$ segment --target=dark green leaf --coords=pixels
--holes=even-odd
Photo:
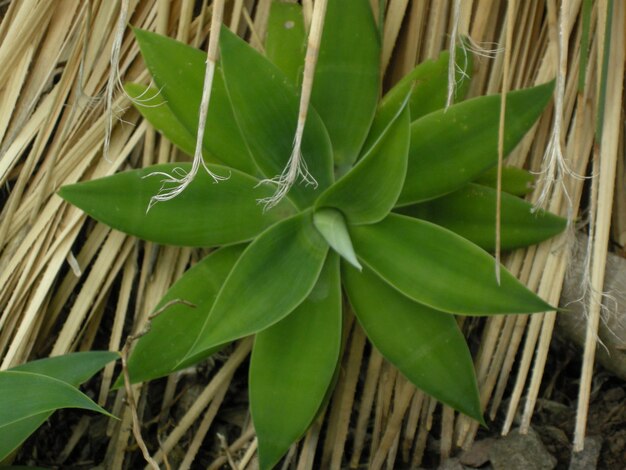
[[[306,36],[301,6],[295,3],[273,2],[271,6],[267,29],[267,34],[265,48],[267,58],[275,65],[295,84],[300,84],[304,65],[304,59],[306,48]]]
[[[0,426],[0,462],[7,456],[22,442],[54,411],[61,408],[79,408],[98,412],[110,416],[108,412],[100,407],[75,387],[64,381],[45,375],[29,372],[9,370],[0,372]]]
[[[497,163],[498,153],[497,149],[500,105],[500,94],[476,98],[454,105],[447,109],[431,113],[414,122],[411,128],[411,145],[405,185],[399,199],[399,205],[405,205],[434,198],[458,189],[478,176]],[[511,151],[534,124],[549,101],[553,90],[553,81],[536,87],[512,92],[507,95],[504,148],[505,155]]]
[[[352,245],[345,219],[341,213],[334,209],[323,209],[316,212],[313,217],[314,225],[330,246],[339,254],[351,264],[360,270],[361,266],[358,261]]]
[[[483,423],[477,384],[471,355],[464,338],[453,315],[437,311],[409,299],[378,278],[371,270],[365,268],[362,274],[347,266],[343,266],[344,281],[350,302],[360,323],[374,346],[412,382],[418,387],[438,400]]]
[[[524,196],[532,192],[534,188],[535,179],[534,175],[527,171],[516,167],[502,167],[502,191],[518,196]],[[473,181],[476,183],[494,188],[497,188],[497,167],[492,167]]]
[[[206,53],[170,38],[140,29],[134,30],[143,57],[157,87],[161,92],[172,112],[194,138],[194,148],[199,119],[199,112],[206,65]],[[243,139],[234,117],[220,68],[217,68],[214,76],[203,144],[208,153],[227,165],[255,176],[257,171]]]
[[[402,188],[406,172],[410,133],[410,121],[409,110],[404,100],[395,117],[389,124],[387,130],[382,133],[381,138],[365,156],[342,178],[327,190],[316,203],[316,207],[330,207],[340,209],[350,224],[363,224],[372,223],[382,220],[391,210],[395,204]]]
[[[501,267],[501,285],[497,284],[495,274],[495,261],[489,254],[470,242],[448,230],[428,222],[391,213],[387,218],[378,224],[351,227],[351,234],[357,254],[362,263],[372,269],[382,278],[401,292],[418,302],[444,312],[471,315],[485,315],[505,313],[529,313],[553,310],[549,305],[529,290],[505,269]]]
[[[436,60],[427,60],[417,65],[411,72],[406,75],[386,94],[381,103],[381,107],[385,107],[388,103],[402,99],[408,90],[413,87],[410,100],[411,119],[414,121],[428,114],[438,110],[444,108],[447,101],[448,87],[448,65],[450,55],[449,51],[443,51]],[[456,82],[456,88],[453,102],[460,102],[465,96],[470,83],[473,64],[472,55],[464,48],[456,47],[456,60],[457,66],[455,78]]]
[[[326,13],[318,60],[316,68],[311,100],[326,126],[333,146],[335,162],[339,167],[349,167],[357,159],[370,127],[376,108],[380,90],[380,45],[378,35],[369,0],[329,0]]]
[[[455,192],[437,199],[400,209],[402,213],[426,220],[449,229],[488,251],[495,250],[495,228],[496,190],[475,184],[469,184],[463,188]],[[507,193],[502,193],[501,205],[501,248],[507,250],[532,245],[552,237],[566,228],[566,220],[550,213],[540,210],[534,213],[532,204]]]
[[[249,387],[251,412],[259,443],[260,469],[271,469],[295,441],[305,433],[321,406],[333,376],[340,352],[342,319],[341,310],[341,290],[338,257],[330,253],[316,285],[306,300],[293,312],[281,321],[257,334],[251,358]]]
[[[305,212],[277,224],[267,230],[253,241],[245,250],[230,273],[220,291],[202,329],[195,332],[197,339],[187,357],[196,355],[216,346],[263,330],[279,321],[295,309],[309,294],[313,288],[321,270],[329,247],[313,225],[310,212]]]
[[[273,178],[282,173],[291,155],[297,123],[299,106],[298,90],[282,72],[245,42],[224,28],[219,38],[224,76],[235,114],[255,161],[266,177]],[[318,183],[318,187],[295,184],[287,195],[300,207],[307,207],[333,181],[332,152],[328,135],[323,123],[314,109],[309,108],[302,144],[302,154],[310,173]]]
[[[269,226],[293,212],[293,208],[288,201],[283,201],[271,211],[265,213],[256,200],[272,195],[272,189],[266,186],[258,186],[258,180],[241,172],[217,165],[209,165],[212,171],[218,175],[229,176],[227,180],[216,183],[201,167],[195,179],[182,193],[171,200],[157,203],[146,213],[151,198],[157,194],[162,185],[163,175],[148,176],[154,173],[166,173],[171,174],[179,168],[186,172],[190,170],[190,164],[162,164],[139,170],[128,171],[104,178],[63,187],[58,193],[61,197],[80,208],[95,219],[123,232],[158,243],[187,246],[209,246],[238,243],[249,240]]]
[[[233,246],[217,250],[187,271],[168,291],[156,307],[157,311],[172,301],[181,300],[194,305],[194,307],[180,303],[173,304],[153,319],[149,333],[139,339],[128,361],[128,370],[132,383],[142,382],[167,375],[177,370],[187,367],[216,352],[220,346],[183,361],[196,339],[195,333],[201,330],[212,307],[216,296],[235,263],[243,250],[243,246]],[[115,386],[122,385],[119,378]]]

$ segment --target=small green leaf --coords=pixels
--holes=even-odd
[[[323,209],[316,212],[313,217],[314,225],[330,246],[339,254],[357,269],[361,270],[362,268],[356,257],[345,221],[344,217],[339,211],[332,209]]]
[[[221,57],[226,84],[236,117],[251,152],[258,166],[266,177],[273,178],[284,171],[292,152],[299,111],[299,92],[286,76],[275,66],[246,43],[224,27],[220,36]],[[309,206],[321,192],[333,182],[332,151],[328,134],[322,121],[314,109],[310,107],[307,118],[302,141],[302,155],[309,171],[319,186],[295,184],[287,195],[301,208]]]
[[[437,311],[409,299],[378,278],[371,270],[367,269],[360,273],[345,265],[342,273],[350,302],[360,323],[374,346],[412,382],[418,387],[438,400],[482,423],[480,400],[471,356],[464,338],[453,315]]]
[[[187,271],[168,291],[156,307],[156,312],[172,301],[179,300],[186,302],[173,304],[153,319],[148,333],[139,339],[128,361],[128,371],[132,383],[147,381],[164,376],[193,364],[216,352],[220,347],[205,351],[200,355],[184,360],[197,338],[191,333],[200,331],[214,303],[216,296],[235,263],[243,251],[243,246],[239,245],[220,249],[212,253]],[[122,382],[119,378],[115,386],[120,386]]]
[[[382,220],[393,208],[403,186],[406,172],[410,133],[410,120],[409,111],[406,99],[401,105],[395,117],[381,135],[380,139],[364,157],[342,178],[327,190],[316,203],[316,207],[327,207],[336,208],[342,211],[350,224],[365,224],[372,223]]]
[[[414,122],[411,127],[411,145],[405,185],[399,199],[399,205],[406,205],[438,197],[460,188],[497,163],[498,153],[497,149],[500,102],[500,95],[492,95],[472,99],[429,114]],[[549,101],[555,84],[551,82],[536,87],[512,92],[507,95],[504,148],[505,155],[511,151],[534,124]]]
[[[535,176],[526,170],[512,166],[502,167],[502,191],[517,196],[524,196],[530,193],[534,190]],[[474,180],[474,183],[494,188],[497,188],[497,167],[493,167]]]
[[[402,213],[435,223],[460,235],[486,250],[493,251],[495,247],[495,228],[496,190],[471,183],[458,191],[434,200],[400,209]],[[532,245],[552,237],[565,229],[567,221],[553,214],[540,210],[533,214],[533,205],[508,193],[501,193],[501,248],[507,250]]]
[[[448,67],[450,55],[449,51],[443,51],[436,60],[427,60],[419,64],[399,81],[385,96],[382,101],[381,107],[385,107],[389,102],[402,99],[406,92],[413,87],[410,100],[410,109],[412,121],[445,107],[447,101],[448,87]],[[463,48],[456,47],[456,86],[454,98],[454,102],[460,102],[466,95],[470,82],[473,64],[473,55]]]
[[[197,355],[216,346],[263,330],[279,321],[290,313],[309,295],[317,280],[329,247],[313,225],[310,212],[305,212],[283,221],[271,227],[253,241],[245,250],[230,273],[220,291],[202,329],[195,332],[197,340],[186,357]]]
[[[330,253],[316,285],[306,300],[288,316],[274,325],[257,334],[251,358],[249,386],[251,412],[259,443],[260,469],[271,469],[294,442],[304,434],[319,411],[333,378],[340,351],[342,322],[341,307],[341,291],[338,256]]]
[[[0,372],[0,426],[0,462],[6,457],[22,442],[54,411],[61,408],[79,408],[94,411],[112,417],[107,411],[100,407],[75,387],[64,381],[45,375],[29,372],[10,370]]]
[[[350,167],[357,158],[369,130],[376,108],[380,90],[380,43],[369,0],[329,0],[327,8],[311,98],[311,102],[320,115],[328,130],[333,147],[335,163],[340,167]]]
[[[216,165],[208,165],[214,173],[229,177],[224,181],[217,183],[201,168],[193,182],[180,194],[171,200],[157,203],[146,214],[151,198],[158,193],[162,185],[163,176],[155,173],[179,174],[190,170],[191,164],[162,164],[138,170],[129,171],[99,179],[62,187],[58,195],[80,208],[95,219],[123,232],[148,240],[164,244],[187,246],[209,246],[238,243],[249,240],[277,221],[292,213],[293,209],[288,201],[283,201],[271,211],[265,213],[256,200],[272,195],[272,189],[266,186],[258,186],[259,181],[241,172]]]
[[[194,138],[194,148],[199,119],[199,114],[207,57],[206,53],[173,39],[144,30],[133,29],[143,57],[157,86],[171,111]],[[212,156],[231,167],[256,176],[257,171],[234,117],[220,68],[218,66],[214,75],[203,144],[203,148]]]
[[[529,290],[505,269],[501,267],[501,285],[496,283],[494,259],[486,252],[470,242],[448,230],[428,222],[391,213],[386,219],[377,224],[351,227],[351,235],[359,259],[383,279],[404,294],[418,302],[441,311],[469,315],[485,315],[507,313],[530,313],[554,310],[551,306]]]
[[[301,82],[306,48],[306,36],[301,6],[294,3],[272,2],[268,22],[265,49],[267,58],[282,71],[291,82],[297,85]]]

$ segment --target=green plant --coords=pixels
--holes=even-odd
[[[439,400],[482,422],[479,397],[470,353],[454,316],[538,312],[553,309],[502,268],[500,285],[495,279],[493,258],[485,251],[494,249],[495,189],[472,181],[490,182],[489,173],[496,163],[500,96],[493,95],[460,102],[444,110],[448,55],[419,65],[380,101],[380,37],[367,1],[329,2],[302,151],[315,185],[294,184],[286,198],[267,211],[256,202],[271,197],[275,189],[262,181],[281,173],[291,153],[298,112],[298,83],[303,64],[305,38],[299,6],[274,3],[264,57],[225,28],[220,33],[221,62],[215,76],[204,141],[205,158],[210,172],[228,178],[218,183],[202,171],[183,193],[146,211],[156,194],[177,189],[169,175],[189,172],[189,163],[165,164],[61,188],[60,195],[100,221],[125,232],[156,243],[219,248],[193,267],[170,289],[157,308],[170,307],[152,321],[151,331],[139,340],[127,366],[133,382],[149,380],[195,364],[236,339],[255,334],[249,381],[251,411],[258,437],[261,468],[271,468],[310,425],[329,394],[340,358],[343,316],[352,310],[371,341],[410,381]],[[135,34],[157,89],[129,83],[126,91],[140,101],[136,108],[183,151],[193,153],[206,56],[199,50],[139,29]],[[531,205],[512,195],[502,194],[502,247],[508,249],[535,243],[561,232],[565,220],[545,212],[532,213]],[[535,122],[551,97],[552,83],[507,94],[505,152],[510,152]],[[523,193],[527,173],[506,169],[511,192]],[[459,96],[467,86],[466,75],[459,73]],[[178,298],[196,307],[174,302]]]

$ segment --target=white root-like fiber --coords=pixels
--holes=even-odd
[[[456,47],[461,6],[461,0],[454,0],[452,28],[450,39],[448,67],[448,84],[447,97],[445,109],[449,108],[453,102],[456,90],[456,73],[458,66],[456,62]],[[465,73],[464,69],[462,73]]]
[[[223,176],[213,173],[206,164],[203,157],[203,141],[215,70],[218,56],[219,36],[222,23],[225,0],[216,0],[213,7],[206,66],[201,102],[199,112],[199,118],[195,149],[192,166],[189,172],[185,172],[182,168],[178,167],[170,174],[162,172],[152,172],[147,177],[158,175],[166,177],[162,180],[162,185],[158,193],[151,198],[147,211],[151,209],[156,203],[170,200],[181,194],[195,178],[201,166],[212,177],[215,183],[229,178],[229,176]]]
[[[299,106],[297,126],[291,155],[282,173],[274,178],[260,181],[264,184],[272,184],[277,186],[275,193],[267,198],[260,199],[259,203],[263,204],[267,210],[277,205],[288,192],[299,177],[307,185],[317,186],[316,180],[309,172],[304,158],[301,151],[302,140],[307,116],[321,39],[327,4],[327,0],[318,0],[314,6],[310,33],[309,34],[305,62],[302,87]]]

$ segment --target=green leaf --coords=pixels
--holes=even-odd
[[[339,254],[351,264],[360,270],[362,268],[358,261],[354,251],[346,223],[344,217],[339,211],[332,209],[323,209],[314,213],[313,219],[314,225],[330,246]]]
[[[415,385],[438,400],[483,423],[480,401],[471,355],[464,338],[453,315],[437,311],[409,299],[378,278],[371,270],[366,269],[361,273],[344,265],[343,277],[350,302],[361,325],[374,346]]]
[[[359,259],[383,279],[404,294],[418,302],[441,311],[469,315],[485,315],[505,313],[529,313],[546,311],[554,309],[529,290],[505,269],[501,267],[501,285],[497,284],[495,274],[495,261],[488,253],[470,242],[448,230],[428,222],[391,213],[386,219],[377,224],[351,227],[351,235]]]
[[[299,102],[298,91],[288,78],[275,66],[245,42],[226,29],[223,29],[220,38],[221,56],[225,80],[236,117],[251,152],[258,166],[266,177],[273,178],[283,172],[291,156],[298,118]],[[333,182],[332,151],[328,135],[323,123],[315,110],[310,107],[303,136],[302,147],[302,154],[310,173],[318,183],[318,187],[295,184],[287,195],[301,208],[309,206],[320,193]]]
[[[357,158],[369,130],[376,108],[380,90],[380,43],[369,0],[329,0],[326,12],[318,59],[316,67],[311,102],[320,115],[328,130],[333,147],[335,163],[340,167],[350,167]]]
[[[442,226],[458,234],[488,251],[495,250],[495,232],[496,190],[471,183],[458,191],[434,200],[408,207],[402,208],[401,212]],[[507,250],[532,245],[552,237],[565,229],[567,221],[553,214],[540,210],[534,213],[532,204],[507,193],[501,193],[501,248]]]
[[[396,118],[391,121],[379,140],[365,156],[342,178],[327,190],[316,203],[316,207],[329,207],[341,210],[350,224],[365,224],[372,223],[382,220],[394,207],[403,185],[406,172],[410,133],[410,121],[409,110],[405,100],[396,114]]]
[[[259,443],[260,469],[271,469],[294,442],[304,434],[320,409],[332,379],[340,355],[342,322],[341,307],[341,291],[338,256],[330,253],[316,285],[306,300],[294,311],[281,321],[257,334],[251,358],[249,386],[251,412]]]
[[[267,58],[275,65],[296,85],[301,82],[306,48],[306,36],[301,6],[295,3],[273,2],[271,5],[267,28],[267,34],[265,48]]]
[[[138,170],[129,171],[99,179],[63,187],[58,193],[61,197],[80,208],[95,219],[123,232],[158,243],[185,246],[209,246],[238,243],[249,240],[277,221],[292,213],[293,209],[288,201],[283,201],[273,210],[265,213],[256,200],[272,195],[271,187],[258,186],[258,180],[241,172],[217,165],[208,165],[214,173],[229,177],[217,184],[201,167],[195,179],[182,193],[171,200],[157,203],[146,213],[151,199],[161,189],[163,177],[160,173],[189,172],[191,164],[162,164]]]
[[[151,323],[150,331],[139,339],[128,361],[128,371],[132,383],[142,382],[161,377],[194,364],[216,352],[220,347],[210,349],[197,356],[184,360],[195,341],[196,337],[192,332],[200,331],[214,303],[216,296],[235,263],[243,251],[243,246],[239,245],[220,249],[212,253],[187,271],[168,291],[156,307],[156,312],[172,301],[181,300],[194,305],[195,307],[181,303],[173,304],[153,319]],[[119,386],[123,383],[119,378],[115,386]]]
[[[511,166],[502,168],[502,191],[517,196],[524,196],[532,192],[534,189],[535,178],[533,174],[523,169]],[[474,180],[474,183],[494,188],[497,188],[497,167],[493,167]]]
[[[100,407],[76,388],[68,383],[49,376],[30,372],[9,370],[0,372],[0,419],[0,461],[6,457],[22,442],[54,411],[61,408],[79,408],[98,412],[113,417],[107,411]]]
[[[190,46],[167,37],[143,30],[133,29],[143,57],[156,85],[171,111],[194,138],[194,149],[199,119],[199,112],[205,73],[207,54]],[[220,68],[217,67],[214,75],[203,144],[203,148],[211,155],[227,165],[252,175],[257,175],[257,170],[249,153],[234,117]]]
[[[227,278],[219,293],[202,329],[196,331],[196,341],[187,357],[202,353],[208,349],[263,330],[279,321],[290,313],[309,295],[317,280],[328,251],[328,245],[317,231],[313,225],[310,212],[306,212],[283,221],[268,229],[251,243],[242,254]]]
[[[403,98],[407,91],[413,87],[410,100],[411,119],[415,121],[421,117],[445,107],[447,101],[448,87],[448,65],[450,55],[449,51],[443,51],[436,60],[427,60],[419,64],[399,81],[385,96],[382,101],[381,107],[385,107],[389,103]],[[460,102],[465,96],[470,85],[473,62],[473,55],[459,46],[456,50],[456,61],[457,65],[455,78],[456,84],[454,102]]]
[[[497,163],[498,153],[497,149],[500,102],[500,94],[476,98],[454,105],[447,109],[431,113],[414,122],[411,127],[411,145],[405,185],[399,199],[399,205],[405,205],[434,198],[456,190],[477,177]],[[507,95],[504,148],[505,154],[509,153],[535,123],[550,99],[554,83],[550,82],[536,87],[512,92]]]

